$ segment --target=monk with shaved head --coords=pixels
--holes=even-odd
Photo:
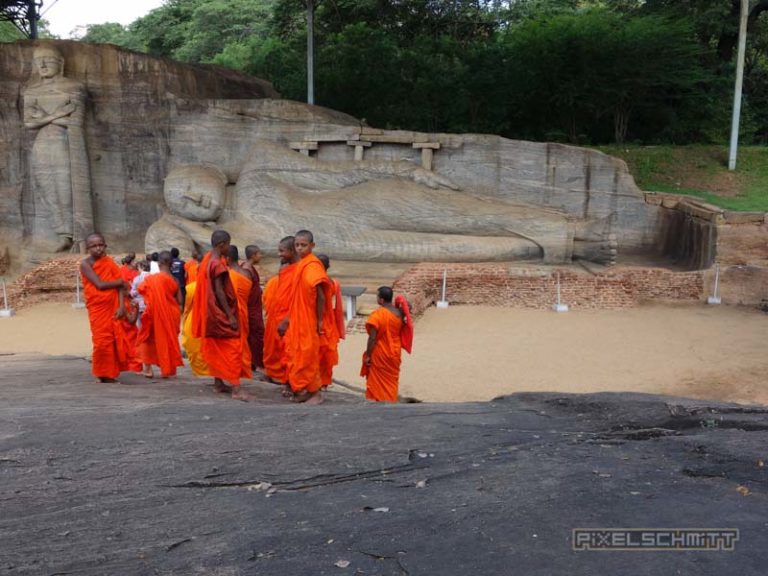
[[[92,359],[92,373],[101,383],[117,383],[120,372],[128,369],[132,351],[128,349],[127,342],[121,320],[125,315],[124,293],[125,285],[120,268],[106,253],[107,246],[104,237],[98,233],[92,233],[85,239],[85,245],[88,256],[81,261],[80,268],[92,337],[93,350]]]
[[[214,378],[214,388],[219,392],[231,394],[232,398],[247,401],[251,398],[241,387],[242,348],[237,298],[230,277],[226,258],[229,251],[231,237],[229,233],[223,230],[217,230],[212,235],[211,240],[212,250],[206,254],[199,266],[193,317],[193,336],[201,339],[201,351],[209,372]]]
[[[325,340],[327,335],[326,330],[334,320],[331,308],[331,284],[322,263],[312,252],[315,245],[312,233],[306,229],[295,233],[295,250],[300,259],[298,264],[291,303],[288,316],[280,327],[280,331],[285,333],[288,364],[288,381],[294,396],[294,401],[318,404],[324,401],[321,392],[320,353],[321,341]]]
[[[266,317],[264,340],[263,362],[266,375],[272,382],[284,385],[284,396],[289,397],[293,395],[288,386],[287,361],[285,348],[284,333],[280,333],[279,327],[289,313],[293,292],[294,283],[298,262],[298,257],[295,250],[293,235],[283,238],[278,245],[278,254],[280,261],[280,269],[277,275],[270,279],[265,286],[262,300]]]

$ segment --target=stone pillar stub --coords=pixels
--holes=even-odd
[[[413,143],[412,145],[414,149],[421,149],[422,159],[422,167],[426,170],[432,171],[432,163],[434,150],[440,149],[440,143],[436,142],[425,142],[421,143]]]
[[[355,147],[354,156],[354,161],[362,161],[364,156],[364,149],[372,146],[372,142],[368,141],[356,140],[347,140],[347,145]]]

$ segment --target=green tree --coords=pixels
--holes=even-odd
[[[88,43],[109,43],[135,50],[142,50],[142,45],[138,38],[131,32],[130,28],[114,22],[107,22],[107,23],[87,25],[85,30],[85,34],[79,40]]]
[[[628,17],[605,10],[590,10],[583,12],[530,21],[509,31],[506,38],[517,88],[511,100],[515,104],[513,127],[517,126],[524,133],[540,138],[561,132],[573,143],[581,140],[604,141],[607,135],[603,123],[607,117],[611,123],[611,139],[619,143],[626,140],[634,116],[654,111],[663,117],[663,110],[681,107],[695,99],[709,78],[700,63],[701,49],[684,23],[655,16]]]

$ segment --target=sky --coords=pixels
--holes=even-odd
[[[108,22],[116,22],[126,25],[163,4],[163,0],[43,0],[42,13],[42,18],[48,21],[50,31],[55,35],[61,38],[70,38],[75,27]]]

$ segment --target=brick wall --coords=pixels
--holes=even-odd
[[[78,254],[64,256],[48,261],[19,277],[7,287],[9,304],[11,308],[18,309],[42,302],[75,302],[77,280],[79,273],[79,263],[85,256]]]
[[[416,265],[398,278],[394,289],[407,295],[415,313],[419,314],[440,298],[443,270],[447,270],[447,300],[454,304],[480,304],[519,308],[550,309],[557,300],[557,278],[559,274],[561,287],[561,302],[574,309],[618,309],[631,307],[646,302],[698,302],[704,299],[704,271],[677,272],[659,268],[614,268],[595,274],[573,268],[517,267],[501,264],[443,264],[426,263]]]

